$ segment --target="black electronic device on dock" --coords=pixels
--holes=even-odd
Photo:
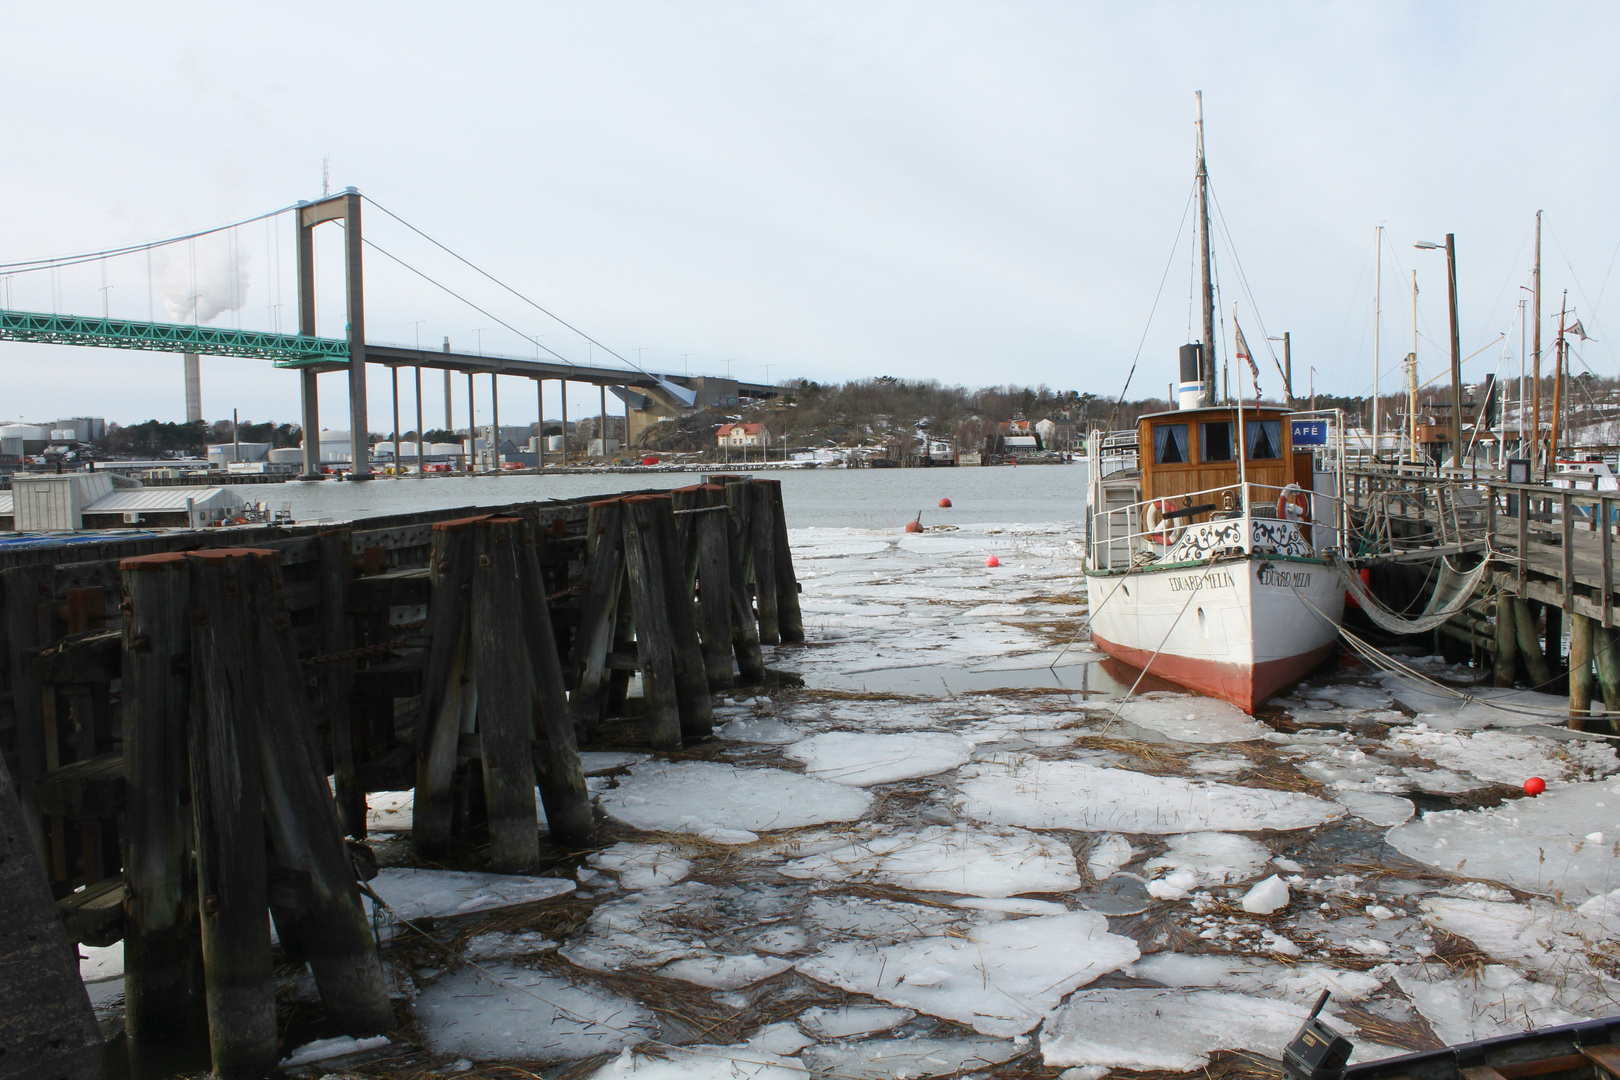
[[[1305,1022],[1284,1050],[1283,1061],[1284,1073],[1292,1080],[1342,1080],[1346,1065],[1353,1049],[1353,1044],[1317,1017],[1331,995],[1325,989],[1320,995]]]

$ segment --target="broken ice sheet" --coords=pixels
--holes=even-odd
[[[884,1039],[811,1047],[802,1054],[804,1061],[819,1075],[857,1080],[883,1080],[957,1075],[966,1070],[991,1068],[1022,1054],[1026,1049],[1010,1039],[964,1037],[951,1039],[932,1038]]]
[[[631,767],[631,774],[598,798],[605,813],[638,829],[657,832],[698,831],[708,828],[756,833],[762,831],[857,819],[866,812],[873,796],[863,790],[783,770],[764,768],[740,768],[712,762],[685,761],[677,762],[649,762]]]
[[[997,922],[976,922],[964,937],[923,937],[886,946],[859,942],[833,944],[797,963],[799,971],[810,978],[924,1013],[968,1024],[984,1035],[1013,1036],[1033,1029],[1070,991],[1139,957],[1138,949],[1131,939],[1107,932],[1107,918],[1093,912],[1073,912],[1065,915],[1008,919]]]
[[[438,978],[420,994],[413,1007],[422,1035],[432,1053],[480,1061],[519,1060],[551,1064],[608,1052],[657,1036],[654,1014],[639,1004],[606,991],[503,962],[458,968]]]
[[[625,1077],[640,1080],[715,1080],[722,1077],[726,1080],[804,1080],[808,1073],[800,1062],[745,1045],[733,1047],[692,1045],[679,1047],[673,1046],[662,1048],[659,1055],[634,1054],[627,1050],[591,1074],[589,1080],[620,1080]]]
[[[1476,973],[1455,975],[1443,965],[1412,965],[1399,968],[1396,978],[1399,985],[1443,1043],[1453,1045],[1585,1020],[1589,1017],[1569,1012],[1557,1006],[1558,991],[1554,985],[1530,981],[1517,971],[1503,965],[1488,965]]]
[[[976,896],[1001,897],[1030,892],[1062,892],[1077,888],[1081,882],[1070,846],[1017,828],[970,829],[967,825],[928,827],[920,830],[869,836],[853,844],[789,862],[779,871],[788,877],[889,884],[917,890],[951,892]]]
[[[1470,734],[1430,730],[1421,724],[1409,729],[1392,732],[1387,740],[1392,748],[1417,754],[1445,768],[1468,773],[1484,781],[1519,787],[1531,775],[1547,780],[1598,780],[1620,768],[1614,748],[1599,740],[1555,740],[1517,732],[1481,731]]]
[[[835,731],[812,736],[787,748],[785,756],[805,764],[807,774],[859,788],[946,772],[966,762],[972,749],[965,740],[948,733],[875,734]]]
[[[616,873],[621,886],[633,890],[677,883],[685,879],[691,871],[691,862],[676,856],[670,848],[661,845],[621,842],[589,857],[587,861],[594,867]]]
[[[1041,1027],[1040,1046],[1047,1067],[1096,1066],[1187,1072],[1208,1065],[1210,1053],[1219,1050],[1251,1050],[1276,1059],[1307,1017],[1306,1006],[1248,994],[1213,990],[1102,989],[1078,992]]]
[[[787,970],[793,966],[791,961],[774,956],[761,956],[753,954],[735,955],[707,955],[674,961],[659,969],[658,974],[718,990],[731,990],[749,986]]]
[[[1595,828],[1620,837],[1620,784],[1606,782],[1553,785],[1539,797],[1510,800],[1495,808],[1431,812],[1386,833],[1385,841],[1405,855],[1449,873],[1499,882],[1525,891],[1549,895],[1560,891],[1566,901],[1577,903],[1612,889],[1617,875],[1617,843],[1586,839]]]
[[[1288,965],[1245,957],[1210,953],[1190,954],[1166,951],[1144,956],[1125,970],[1133,976],[1175,988],[1202,987],[1236,991],[1283,999],[1298,1004],[1311,1004],[1322,990],[1331,991],[1335,1001],[1362,1001],[1379,989],[1385,979],[1371,973],[1342,970],[1319,964]]]
[[[1147,871],[1168,873],[1178,869],[1193,872],[1201,885],[1237,884],[1257,876],[1268,864],[1273,854],[1270,849],[1247,837],[1228,833],[1202,832],[1167,837],[1168,850],[1162,855],[1149,860],[1144,864]]]
[[[959,773],[962,810],[975,819],[1030,828],[1162,834],[1208,830],[1223,831],[1293,830],[1320,825],[1341,815],[1340,806],[1308,795],[1169,776],[1154,776],[1073,761],[1043,761],[1027,755],[999,754],[986,761],[965,766]]]
[[[531,903],[573,893],[574,882],[561,879],[517,875],[401,868],[383,868],[369,884],[371,888],[387,905],[393,917],[412,921],[426,916],[445,917]]]
[[[1271,734],[1271,729],[1227,702],[1181,694],[1159,692],[1131,698],[1118,707],[1118,718],[1134,725],[1156,731],[1179,742],[1195,744],[1220,744],[1260,740]]]
[[[797,1023],[811,1033],[825,1040],[842,1040],[855,1036],[890,1030],[911,1020],[916,1014],[912,1010],[887,1007],[854,1005],[831,1009],[812,1007],[799,1016]]]
[[[1611,1011],[1620,986],[1607,978],[1616,961],[1615,921],[1611,907],[1620,901],[1620,891],[1594,897],[1574,909],[1538,900],[1519,903],[1506,896],[1500,899],[1433,896],[1419,902],[1426,923],[1472,942],[1494,960],[1515,965],[1555,987],[1558,993],[1550,1002],[1573,1011],[1601,1014]]]

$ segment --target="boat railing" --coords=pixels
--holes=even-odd
[[[1249,521],[1248,527],[1238,524],[1229,544],[1223,536],[1219,548],[1237,547],[1247,551],[1268,548],[1286,554],[1307,556],[1344,548],[1345,503],[1334,493],[1250,482],[1248,515],[1245,519],[1239,485],[1229,484],[1196,492],[1116,504],[1102,502],[1103,510],[1088,513],[1088,542],[1092,567],[1117,570],[1149,561],[1201,558],[1210,548],[1209,525],[1223,526]],[[1295,527],[1281,532],[1258,523],[1286,521]],[[1292,505],[1281,506],[1286,496]],[[1157,518],[1149,528],[1148,518]]]

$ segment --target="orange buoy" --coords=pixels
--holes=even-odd
[[[996,555],[989,555],[985,561],[985,565],[990,568],[995,568],[1000,566],[999,559]]]
[[[1533,776],[1525,781],[1523,787],[1527,795],[1534,796],[1541,794],[1546,790],[1546,783],[1542,778]]]
[[[924,530],[918,519],[905,524],[904,531],[908,533],[918,533]]]
[[[941,508],[952,508],[952,503],[949,498],[940,498],[938,505]]]

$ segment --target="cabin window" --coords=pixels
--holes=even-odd
[[[1210,422],[1201,424],[1201,460],[1205,462],[1228,462],[1234,460],[1234,445],[1232,437],[1232,425],[1230,421]]]
[[[1280,420],[1264,420],[1246,421],[1245,426],[1247,434],[1248,456],[1249,460],[1279,459],[1282,455]]]
[[[1188,449],[1188,424],[1156,424],[1153,429],[1154,457],[1155,464],[1183,464],[1189,462]]]

